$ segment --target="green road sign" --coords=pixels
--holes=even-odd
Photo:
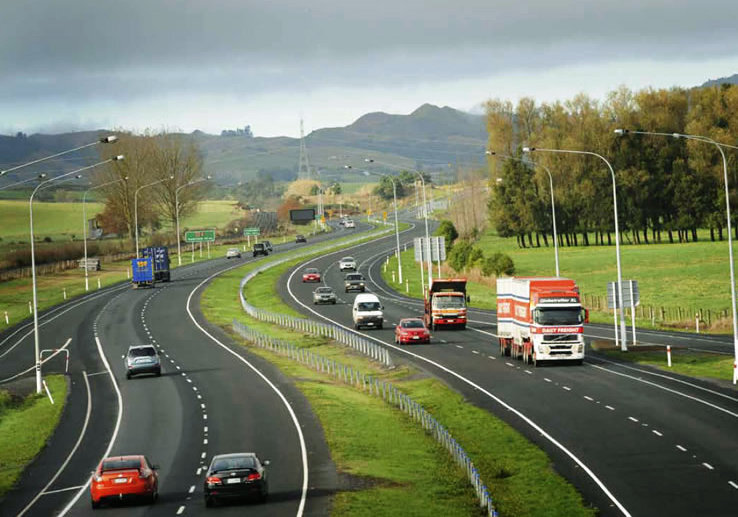
[[[212,230],[193,230],[185,232],[185,241],[189,243],[204,242],[215,242],[215,230],[211,229]]]
[[[260,234],[260,229],[257,227],[252,227],[250,228],[244,228],[243,231],[243,235],[246,236],[259,236]]]

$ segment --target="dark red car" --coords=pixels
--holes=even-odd
[[[308,268],[304,270],[302,278],[302,282],[321,282],[321,274],[319,270],[315,268]]]
[[[418,343],[430,343],[431,336],[422,319],[418,318],[406,318],[401,320],[395,328],[395,343],[399,344]]]
[[[158,476],[157,472],[158,466],[151,464],[144,455],[131,455],[104,458],[93,475],[90,485],[91,504],[93,509],[97,508],[105,501],[132,499],[144,499],[152,504],[158,499]]]

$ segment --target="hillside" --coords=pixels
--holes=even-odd
[[[738,74],[733,74],[732,76],[715,79],[712,79],[707,81],[700,86],[702,87],[714,86],[722,84],[738,84]]]
[[[449,164],[461,163],[466,164],[478,157],[477,163],[483,163],[486,134],[483,116],[470,114],[447,107],[438,108],[427,103],[408,115],[396,115],[379,112],[366,114],[346,127],[318,129],[307,136],[306,141],[311,166],[321,171],[321,178],[348,181],[361,179],[360,168],[368,155],[379,161],[432,171],[449,171]],[[277,181],[295,178],[298,169],[299,139],[286,137],[257,137],[212,135],[195,130],[191,135],[198,143],[203,154],[206,170],[215,175],[220,184],[249,180],[261,170],[271,174]],[[91,131],[56,135],[0,136],[0,169],[93,141],[99,132]],[[75,154],[66,160],[47,162],[43,169],[53,171],[66,170],[92,162],[97,157],[93,148],[82,154]],[[358,170],[348,171],[343,165],[351,165]]]

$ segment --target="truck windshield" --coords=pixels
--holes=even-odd
[[[582,312],[580,308],[540,308],[535,311],[535,323],[542,325],[577,325],[583,323]]]
[[[463,297],[459,296],[434,296],[433,307],[440,309],[455,308],[461,308],[465,307],[465,302]]]

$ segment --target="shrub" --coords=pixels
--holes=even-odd
[[[514,274],[515,270],[514,262],[508,255],[498,252],[484,260],[482,267],[482,271],[485,276],[493,276],[510,275]]]
[[[43,242],[49,243],[53,241],[52,240],[51,237],[47,236],[45,238],[44,236]]]
[[[474,267],[481,264],[484,260],[484,256],[483,252],[480,248],[476,247],[472,247],[467,259],[467,263],[466,266],[470,268]]]
[[[446,252],[448,253],[459,235],[452,221],[444,220],[440,222],[439,227],[435,233],[440,236],[444,236],[445,242]]]
[[[448,262],[451,267],[458,272],[462,271],[466,267],[469,262],[469,258],[472,252],[472,246],[469,242],[461,241],[454,244],[448,255]]]

